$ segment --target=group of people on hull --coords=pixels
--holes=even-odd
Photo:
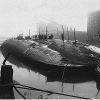
[[[48,38],[46,34],[42,34],[36,35],[33,37],[36,39],[48,39],[46,38],[51,39],[53,38],[53,34],[51,33]]]

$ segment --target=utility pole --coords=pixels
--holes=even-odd
[[[29,38],[30,36],[30,28],[29,30]]]
[[[22,39],[23,37],[23,29],[22,31]]]
[[[62,24],[62,26],[63,32],[61,36],[63,41],[63,46],[64,44],[64,29]]]
[[[41,38],[40,33],[40,27],[39,29],[39,33],[38,38],[40,39]]]
[[[46,41],[48,36],[47,35],[47,25],[46,28]]]
[[[100,34],[98,30],[98,34],[100,38]]]
[[[74,30],[74,34],[75,46],[76,44],[76,40],[75,31],[75,27]]]
[[[57,29],[57,40],[58,38],[58,27]]]
[[[39,29],[39,36],[40,34],[40,27]]]
[[[68,40],[69,42],[69,37],[68,26],[67,28]]]
[[[23,29],[22,31],[22,36],[23,34]]]

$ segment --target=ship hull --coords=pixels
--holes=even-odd
[[[49,71],[51,70],[51,71],[53,70],[55,72],[64,71],[65,69],[67,73],[75,73],[85,70],[95,70],[93,69],[97,66],[95,64],[89,65],[82,65],[68,64],[67,62],[63,62],[62,60],[62,56],[58,53],[54,51],[53,52],[50,48],[49,50],[48,47],[44,47],[41,45],[37,43],[36,42],[34,47],[34,43],[29,41],[24,40],[20,40],[10,39],[8,40],[6,40],[1,46],[1,51],[5,58],[7,54],[7,53],[11,52],[11,56],[12,56],[20,60],[21,61],[31,62],[35,64],[40,68],[43,68]],[[46,51],[47,50],[48,52],[48,50],[52,53],[54,53],[53,57],[54,56],[53,58],[51,54],[51,57],[47,52],[43,52]],[[39,50],[41,49],[41,47],[44,51],[43,51]],[[55,71],[56,70],[58,71]]]

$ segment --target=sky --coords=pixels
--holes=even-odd
[[[29,33],[29,28],[30,30],[31,35],[36,34],[37,30],[37,23],[41,22],[41,21],[45,22],[49,22],[52,21],[58,24],[62,25],[66,25],[69,27],[71,26],[77,30],[82,31],[86,31],[87,29],[87,14],[92,11],[96,10],[100,10],[100,0],[0,0],[0,36],[9,36],[16,37],[17,35],[22,33],[22,30],[24,35],[28,35]]]

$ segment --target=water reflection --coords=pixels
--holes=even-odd
[[[49,71],[45,69],[42,67],[40,67],[35,64],[31,62],[28,62],[24,61],[24,59],[20,61],[17,59],[13,57],[10,57],[8,60],[9,62],[17,66],[18,67],[24,68],[29,70],[30,71],[36,72],[40,74],[41,76],[41,74],[45,76],[46,78],[47,76],[47,82],[52,82],[57,81],[65,83],[80,83],[89,81],[93,81],[95,77],[94,76],[95,72],[94,74],[94,71],[87,72],[83,74],[82,72],[81,75],[76,74],[78,75],[72,75],[68,73],[67,75],[66,71],[64,75],[62,78],[63,72],[64,71],[59,71],[59,72],[51,70],[53,71],[49,70],[51,71]]]
[[[96,96],[97,97],[100,91],[100,75],[96,74],[95,77],[96,85],[97,91],[98,89]]]
[[[49,71],[45,69],[42,67],[36,66],[38,65],[31,63],[33,62],[27,62],[23,60],[25,59],[21,60],[17,59],[14,57],[10,56],[8,60],[11,63],[15,65],[19,68],[21,68],[29,70],[29,71],[34,73],[34,72],[39,74],[37,75],[41,77],[41,75],[45,76],[46,78],[45,77],[46,81],[46,85],[48,83],[48,86],[50,88],[51,88],[50,86],[52,85],[50,84],[55,84],[56,81],[56,84],[59,84],[60,92],[63,93],[73,94],[86,97],[98,97],[99,96],[100,84],[100,80],[99,82],[100,77],[98,75],[98,79],[96,75],[95,77],[95,71],[91,70],[93,71],[88,71],[85,73],[83,73],[79,75],[64,74],[63,78],[62,76],[63,74],[62,70],[61,72],[56,72],[58,73],[51,71]],[[90,90],[94,91],[93,92],[92,94],[90,91],[86,91],[87,89],[87,88],[91,88]],[[93,88],[94,84],[94,82],[96,82],[96,88],[97,88],[96,90],[94,86]],[[57,88],[57,85],[54,86]],[[44,89],[48,87],[45,86],[45,88]],[[72,88],[67,87],[69,86]],[[91,85],[92,83],[93,85]],[[49,89],[51,90],[53,89]],[[57,83],[58,82],[60,83]],[[41,83],[40,84],[41,86]],[[25,95],[25,92],[24,93]],[[94,95],[95,93],[95,96]]]

